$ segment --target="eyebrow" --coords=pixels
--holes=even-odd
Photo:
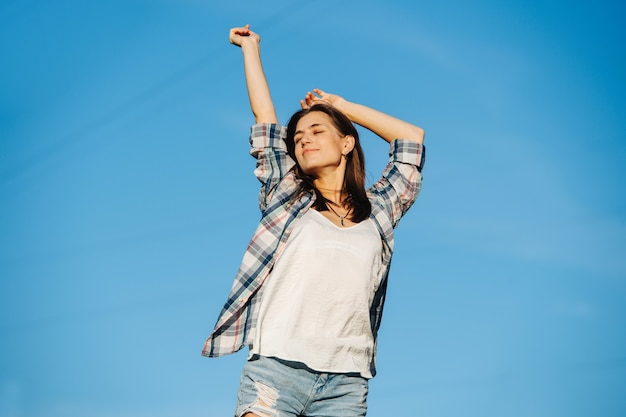
[[[317,127],[324,127],[323,124],[319,123],[315,123],[311,125],[307,128],[309,129]],[[303,130],[298,130],[294,133],[294,137],[299,134],[303,133]]]

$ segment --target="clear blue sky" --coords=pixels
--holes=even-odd
[[[0,6],[0,417],[107,417],[232,416],[244,353],[217,359],[202,358],[199,354],[224,302],[247,243],[259,218],[256,202],[257,185],[247,143],[251,121],[239,50],[226,42],[229,27],[248,23],[262,35],[264,64],[281,120],[286,121],[307,89],[319,87],[419,124],[427,130],[428,155],[421,197],[400,224],[379,345],[378,374],[371,384],[368,416],[491,417],[623,417],[626,413],[626,202],[623,181],[626,176],[626,7],[619,1],[340,1],[62,0],[58,1],[4,0]],[[363,131],[370,182],[376,179],[387,158],[383,141]]]

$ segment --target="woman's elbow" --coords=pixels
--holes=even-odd
[[[423,144],[425,135],[425,130],[417,126],[412,126],[412,127],[408,136],[407,139],[413,140],[421,144]]]

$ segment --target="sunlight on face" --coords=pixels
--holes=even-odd
[[[298,121],[294,138],[296,160],[305,174],[316,176],[328,170],[335,170],[341,165],[343,160],[342,155],[345,151],[345,138],[341,136],[333,124],[331,118],[323,112],[315,111],[305,115]]]

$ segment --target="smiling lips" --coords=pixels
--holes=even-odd
[[[302,154],[303,155],[307,154],[308,153],[313,151],[317,151],[319,149],[309,148],[305,148],[307,149],[303,149]]]

